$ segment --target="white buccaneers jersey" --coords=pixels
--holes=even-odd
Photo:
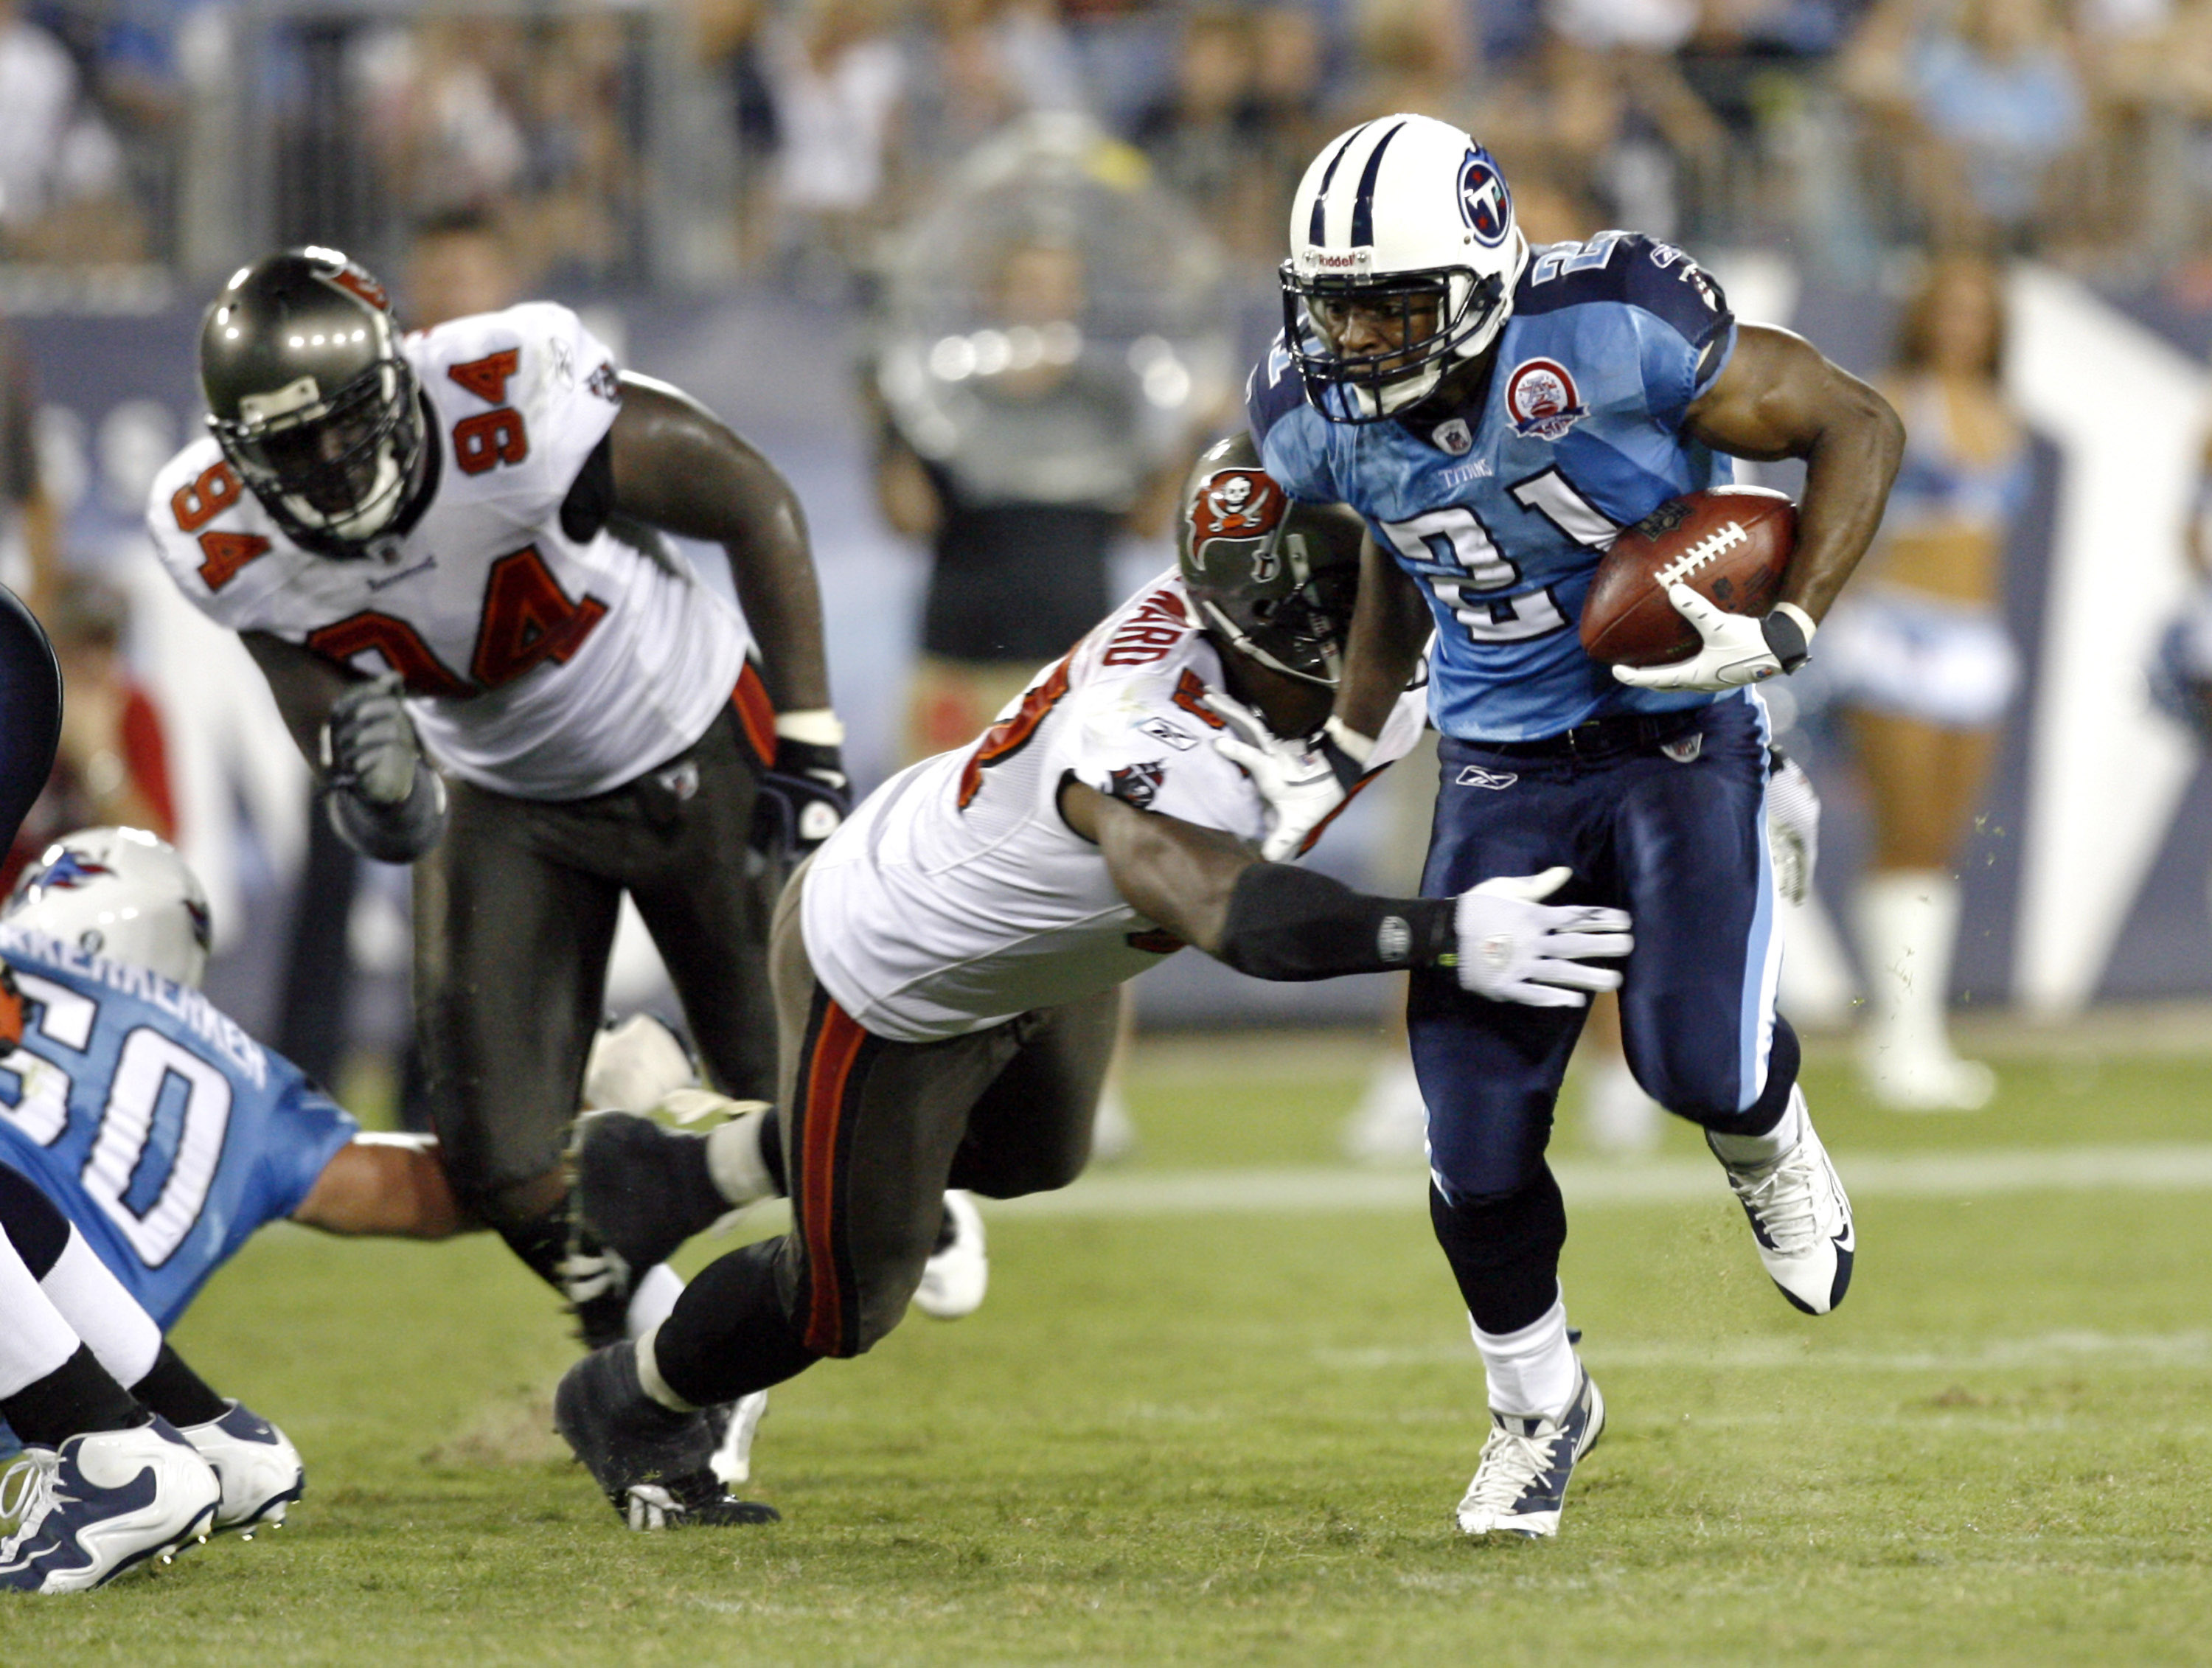
[[[225,462],[211,436],[185,448],[155,478],[148,519],[162,560],[188,599],[217,623],[234,630],[266,632],[370,673],[400,673],[423,745],[437,764],[483,788],[535,800],[575,800],[617,787],[696,743],[738,685],[749,639],[741,615],[679,560],[665,563],[601,530],[580,544],[563,533],[559,510],[588,457],[611,428],[621,395],[611,356],[567,307],[535,301],[407,336],[402,345],[430,411],[437,479],[431,503],[389,559],[331,560],[297,548]]]
[[[1067,1002],[1127,980],[1182,945],[1121,898],[1098,848],[1065,825],[1057,801],[1068,776],[1126,802],[1257,843],[1266,831],[1266,806],[1248,776],[1211,745],[1223,726],[1201,697],[1224,687],[1221,663],[1175,572],[1147,585],[1035,680],[974,745],[913,765],[869,796],[815,856],[804,882],[802,925],[809,957],[822,986],[867,1032],[896,1041],[924,1042],[979,1031],[1025,1011]],[[1378,764],[1403,756],[1421,732],[1424,697],[1416,691],[1401,702],[1378,744]]]

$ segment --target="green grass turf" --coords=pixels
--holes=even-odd
[[[283,1532],[199,1549],[167,1571],[81,1598],[0,1603],[0,1637],[14,1663],[591,1664],[2196,1662],[2212,1659],[2212,1397],[2203,1270],[2212,1259],[2212,1215],[2203,1196],[2108,1193],[1861,1202],[1859,1282],[1840,1314],[1814,1322],[1788,1310],[1764,1278],[1731,1203],[1577,1212],[1565,1269],[1573,1315],[1613,1412],[1607,1436],[1578,1475],[1563,1537],[1550,1544],[1469,1544],[1448,1519],[1481,1440],[1480,1379],[1412,1170],[1402,1213],[997,1221],[990,1303],[956,1326],[913,1320],[864,1361],[827,1364],[776,1392],[757,1450],[756,1491],[787,1513],[774,1528],[651,1537],[627,1533],[545,1433],[544,1398],[570,1352],[550,1300],[490,1241],[422,1248],[266,1234],[213,1283],[177,1340],[207,1373],[285,1425],[309,1458],[312,1491]],[[1149,1168],[1326,1161],[1362,1062],[1340,1051],[1243,1044],[1158,1051],[1132,1084]],[[2202,1061],[2013,1063],[2000,1107],[1973,1119],[1884,1118],[1825,1066],[1809,1074],[1823,1129],[1847,1172],[1853,1150],[2207,1138]]]

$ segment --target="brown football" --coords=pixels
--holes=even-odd
[[[1763,618],[1771,610],[1796,539],[1796,508],[1786,495],[1763,487],[1729,486],[1693,492],[1669,501],[1619,536],[1601,560],[1583,604],[1578,630],[1584,650],[1599,661],[1636,667],[1661,665],[1687,658],[1700,646],[1697,631],[1668,601],[1666,587],[1678,578],[1726,611]]]

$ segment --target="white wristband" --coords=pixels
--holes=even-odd
[[[1340,718],[1331,715],[1324,727],[1324,735],[1363,768],[1369,764],[1376,745],[1376,739],[1364,735],[1345,725]]]
[[[775,719],[775,732],[778,737],[816,746],[842,747],[845,739],[845,727],[830,708],[781,711]]]

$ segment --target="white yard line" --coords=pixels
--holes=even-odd
[[[1871,1349],[1863,1347],[1820,1348],[1810,1342],[1777,1337],[1686,1340],[1680,1342],[1613,1341],[1592,1335],[1580,1348],[1593,1369],[1649,1367],[1945,1373],[2006,1368],[2059,1368],[2072,1361],[2155,1369],[2195,1368],[2212,1365],[2212,1335],[2200,1330],[2171,1334],[2115,1335],[2086,1330],[2056,1331],[2028,1337],[1997,1338],[1944,1348]],[[1464,1364],[1474,1358],[1464,1336],[1449,1342],[1395,1348],[1315,1349],[1310,1357],[1318,1367],[1344,1371],[1376,1371],[1438,1364]]]
[[[1091,1174],[1063,1191],[984,1204],[992,1215],[1111,1217],[1272,1213],[1322,1214],[1425,1209],[1426,1190],[1418,1171],[1309,1167]],[[2212,1190],[2212,1143],[1973,1150],[1944,1154],[1838,1155],[1838,1166],[1854,1201],[1885,1198],[1969,1198],[2033,1191],[2193,1192]],[[1553,1166],[1570,1208],[1727,1201],[1729,1196],[1717,1164],[1694,1160],[1664,1160],[1629,1165],[1566,1160]]]

